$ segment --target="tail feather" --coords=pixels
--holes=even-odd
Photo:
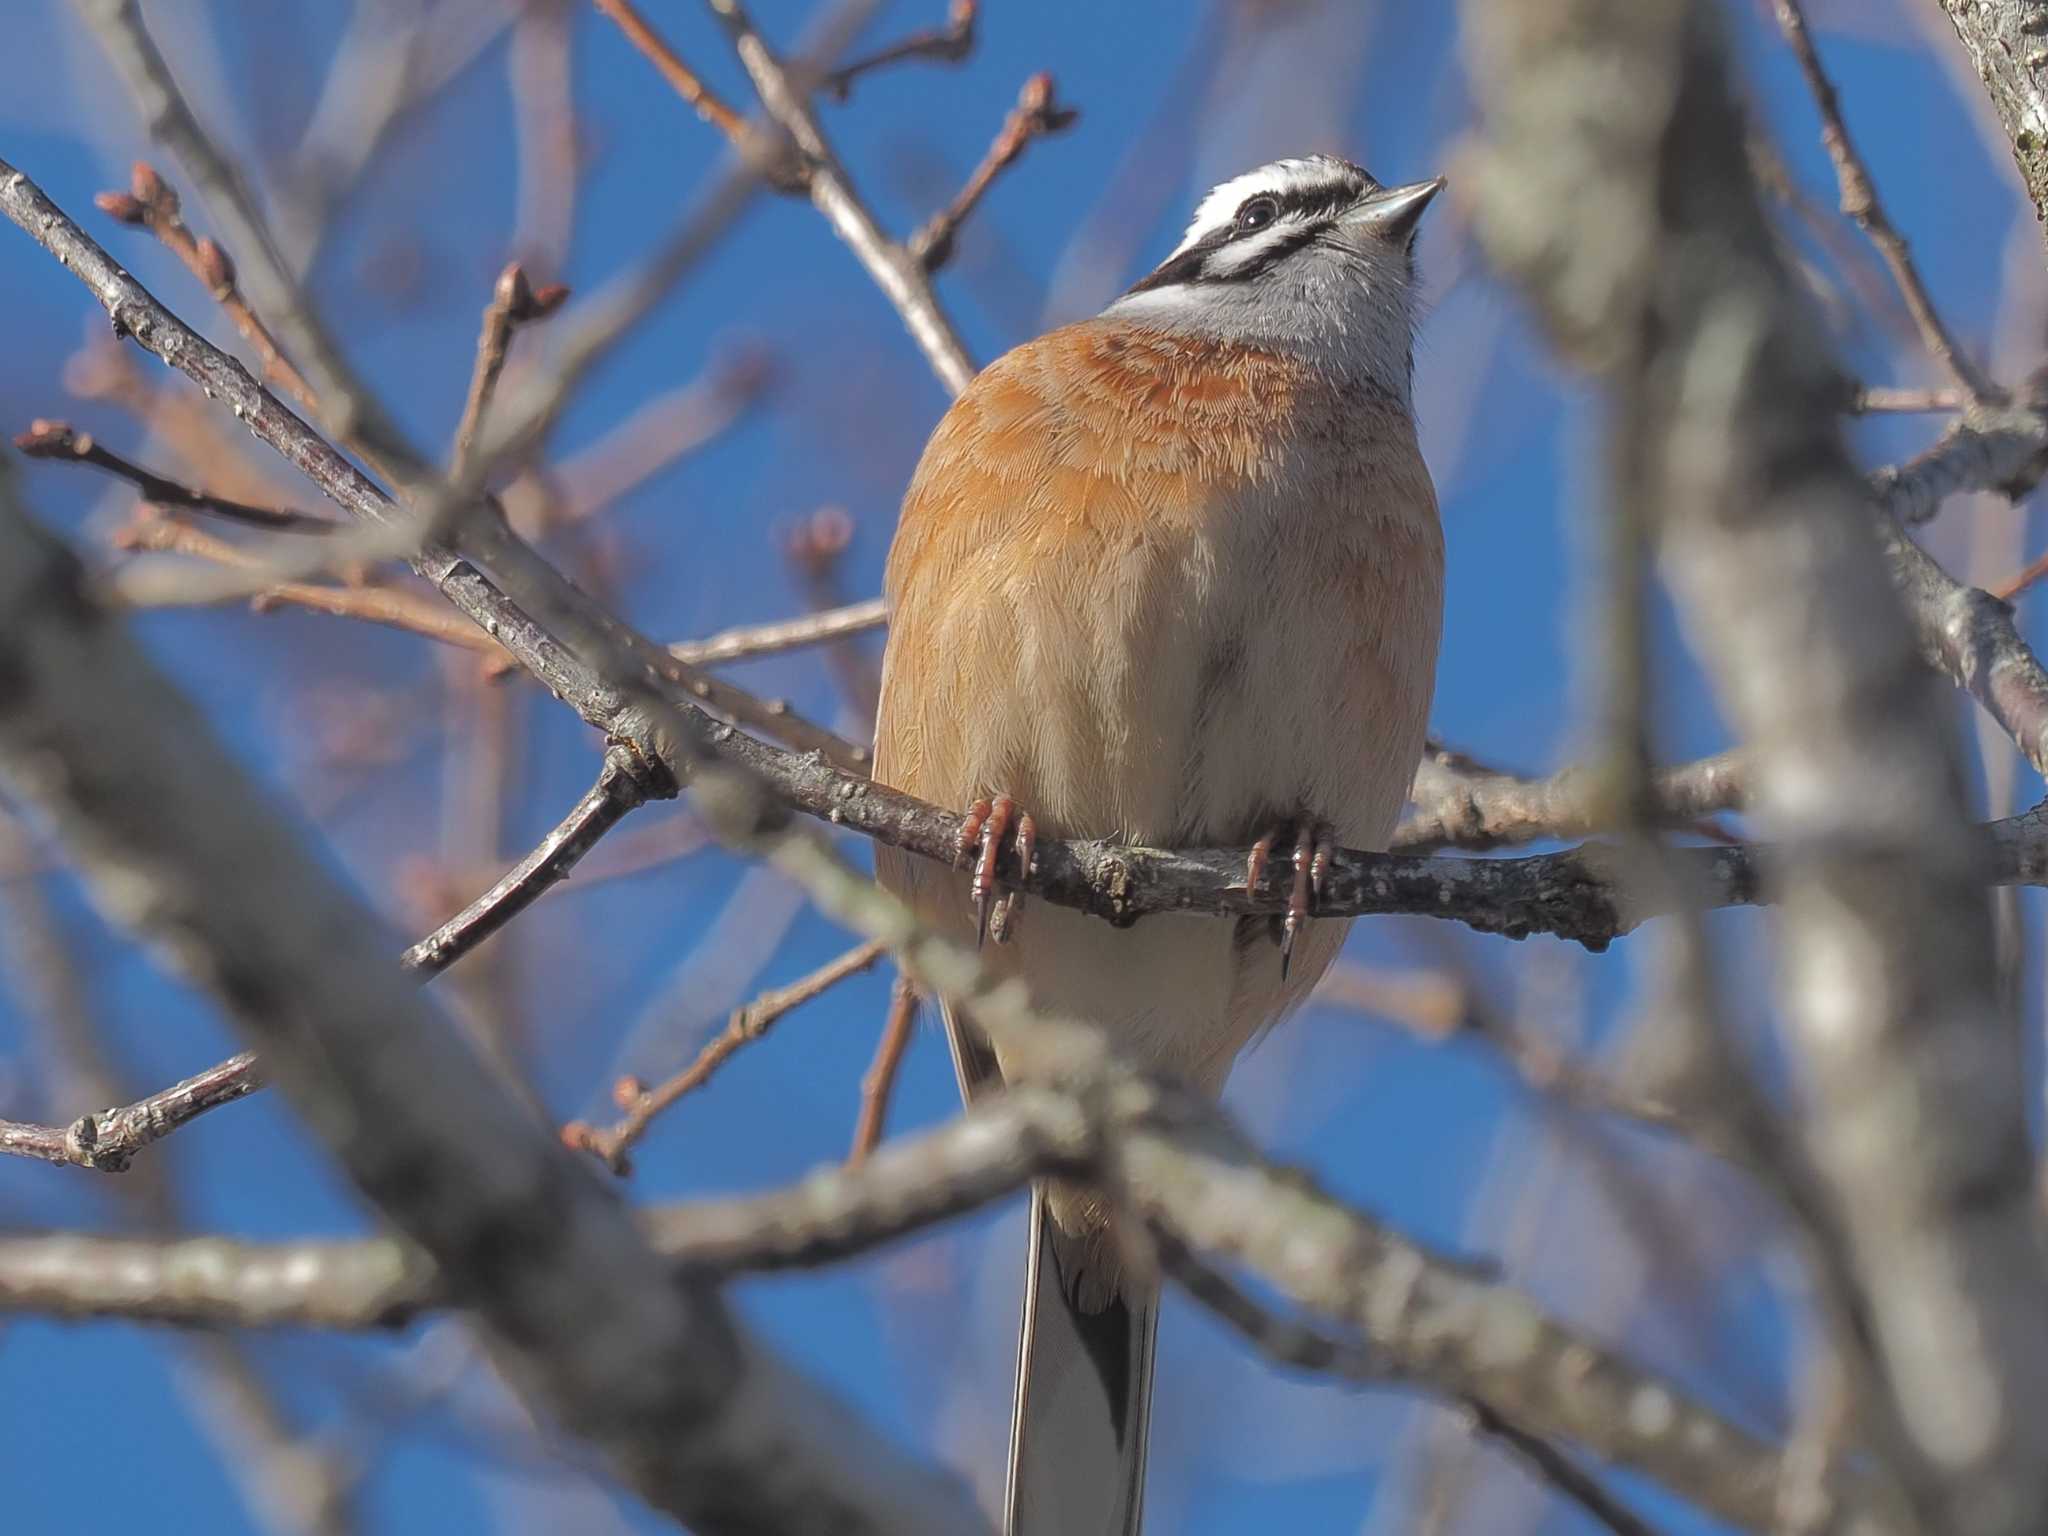
[[[1158,1307],[1157,1291],[1129,1286],[1101,1311],[1085,1312],[1074,1306],[1075,1276],[1064,1252],[1070,1246],[1048,1214],[1045,1188],[1033,1187],[1030,1250],[1014,1403],[1004,1525],[1005,1536],[1135,1536],[1141,1525]]]

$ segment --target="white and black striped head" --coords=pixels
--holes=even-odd
[[[1179,246],[1108,311],[1121,318],[1306,350],[1322,361],[1363,369],[1405,394],[1416,312],[1413,240],[1422,214],[1444,183],[1441,179],[1388,188],[1355,164],[1331,156],[1280,160],[1221,184],[1204,198]]]

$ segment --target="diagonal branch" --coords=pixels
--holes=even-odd
[[[272,530],[327,534],[342,526],[332,520],[287,509],[259,506],[197,490],[164,477],[105,448],[92,434],[76,432],[68,423],[39,418],[15,438],[15,446],[27,457],[85,464],[132,484],[146,501],[162,506],[206,513],[234,522]]]
[[[1980,403],[1998,392],[1971,357],[1956,342],[1933,301],[1906,242],[1885,211],[1867,167],[1848,132],[1834,84],[1820,62],[1808,29],[1802,0],[1775,0],[1775,12],[1782,32],[1799,65],[1822,119],[1822,138],[1836,172],[1842,213],[1854,221],[1880,252],[1929,353],[1954,378],[1970,404]]]
[[[928,272],[935,272],[950,260],[959,228],[972,213],[1000,174],[1016,163],[1033,141],[1065,130],[1075,122],[1079,112],[1056,104],[1054,83],[1050,74],[1038,73],[1027,80],[995,140],[958,195],[913,236],[908,245],[909,254]]]
[[[517,1384],[539,1408],[600,1448],[625,1482],[654,1505],[704,1533],[794,1529],[946,1533],[986,1528],[953,1480],[910,1461],[858,1417],[743,1331],[709,1283],[676,1284],[620,1207],[499,1087],[391,959],[379,926],[226,753],[203,718],[87,593],[76,559],[21,513],[0,484],[0,645],[0,775],[48,819],[109,914],[174,959],[213,995],[365,1196],[439,1264],[449,1300],[476,1312]]]
[[[739,0],[706,0],[708,7],[724,27],[770,118],[786,131],[809,164],[807,189],[813,202],[903,318],[907,328],[948,390],[955,394],[964,389],[976,371],[954,327],[941,306],[922,263],[900,243],[889,238],[853,188],[848,175],[822,131],[809,101],[808,90],[773,53]]]

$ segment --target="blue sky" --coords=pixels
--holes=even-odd
[[[1030,72],[1049,69],[1081,120],[1003,178],[968,228],[939,288],[978,360],[1100,304],[1165,251],[1205,186],[1283,152],[1343,151],[1392,181],[1451,171],[1469,107],[1447,5],[990,0],[976,53],[961,67],[905,66],[824,112],[828,130],[887,226],[909,231],[962,180]],[[1798,1276],[1757,1200],[1714,1164],[1612,1126],[1568,1124],[1480,1045],[1426,1043],[1380,1018],[1319,1006],[1252,1054],[1231,1101],[1266,1144],[1420,1239],[1499,1260],[1510,1278],[1764,1430],[1781,1430],[1799,1377]],[[946,397],[890,310],[808,205],[764,201],[594,378],[557,440],[573,456],[644,401],[749,348],[774,360],[775,393],[711,443],[625,496],[567,556],[597,560],[618,603],[648,632],[677,638],[799,611],[782,540],[819,505],[844,506],[855,530],[839,579],[849,597],[875,591],[901,487]],[[1431,217],[1420,255],[1436,296],[1418,356],[1418,409],[1444,507],[1451,570],[1436,731],[1480,756],[1533,772],[1569,759],[1583,712],[1575,661],[1587,515],[1597,504],[1598,414],[1476,257],[1455,204]],[[301,808],[398,934],[442,914],[409,898],[443,832],[448,670],[426,641],[307,614],[152,614],[140,628],[258,773]],[[1179,1305],[1168,1314],[1153,1463],[1157,1530],[1407,1532],[1439,1480],[1468,1490],[1450,1530],[1582,1531],[1431,1406],[1396,1392],[1357,1394],[1271,1370],[1208,1320]],[[750,994],[808,971],[850,943],[773,877],[713,851],[549,899],[489,959],[527,1027],[533,1081],[553,1118],[602,1115],[616,1074],[672,1072]],[[524,63],[499,40],[399,130],[337,215],[312,281],[355,360],[417,437],[444,442],[459,410],[482,300],[521,219],[511,80]],[[659,1530],[660,1523],[571,1464],[487,1451],[506,1407],[446,1328],[367,1342],[298,1335],[252,1339],[249,1351],[297,1418],[363,1458],[369,1530]],[[2033,367],[2041,325],[2040,247],[2007,160],[1987,153],[1979,104],[1909,0],[1815,7],[1821,45],[1891,208],[1958,331],[2008,377]],[[834,1272],[739,1285],[738,1301],[761,1330],[908,1440],[983,1469],[999,1445],[1022,1235],[1018,1204]],[[123,1327],[0,1326],[0,1454],[16,1529],[112,1530],[177,1510],[180,1529],[255,1530],[172,1337]],[[880,971],[793,1015],[648,1138],[632,1184],[639,1199],[772,1186],[844,1151],[889,982]],[[586,292],[648,250],[715,165],[719,145],[604,24],[573,5],[573,85],[588,163],[559,276]],[[227,335],[182,270],[89,208],[142,148],[132,113],[63,5],[25,0],[12,46],[38,64],[0,104],[0,148],[184,315]],[[274,179],[300,136],[349,12],[342,0],[159,0],[146,8],[211,125]],[[1361,924],[1350,958],[1382,968],[1451,972],[1577,1049],[1622,1052],[1645,1029],[1642,939],[1600,958],[1407,920]],[[161,1148],[198,1228],[258,1237],[361,1230],[363,1211],[277,1104],[260,1097],[211,1116]],[[148,438],[123,410],[70,393],[65,363],[102,324],[84,292],[25,239],[0,229],[0,426],[60,415],[146,457]],[[66,879],[38,881],[77,951],[107,1045],[138,1092],[197,1070],[233,1047],[205,1005],[102,927]],[[590,734],[565,711],[512,689],[501,725],[517,749],[500,840],[518,852],[580,795],[596,765]],[[1757,3],[1732,3],[1751,91],[1802,189],[1830,209],[1833,187],[1802,86]],[[0,1225],[110,1228],[123,1211],[90,1174],[0,1165]],[[91,1106],[50,1100],[52,1050],[12,988],[0,987],[0,1115],[64,1120]],[[1840,281],[1835,334],[1847,365],[1872,383],[1934,383],[1916,349]],[[34,465],[26,481],[39,515],[101,554],[127,503],[81,473]],[[1674,758],[1723,746],[1722,728],[1668,625],[1663,746]],[[935,1124],[955,1107],[942,1042],[926,1028],[909,1057],[893,1128]],[[747,665],[737,675],[826,719],[843,709],[822,658],[802,653]],[[1987,577],[2026,547],[2022,520],[1995,508],[1952,511],[1932,542],[1960,563],[1975,517]],[[1713,924],[1746,981],[1732,992],[1741,1028],[1768,1026],[1758,923],[1737,913]],[[728,97],[745,83],[699,6],[647,6]],[[1916,418],[1855,429],[1872,464],[1913,452],[1937,426]],[[940,0],[886,5],[875,39],[937,19]],[[803,8],[757,0],[772,36],[800,36]],[[1644,1493],[1670,1532],[1716,1527]],[[1800,233],[1799,248],[1832,274],[1831,246]],[[1851,228],[1834,221],[1836,243],[1872,272]],[[370,752],[338,766],[336,737]]]

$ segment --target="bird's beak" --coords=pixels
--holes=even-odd
[[[1411,239],[1425,210],[1446,184],[1444,177],[1438,177],[1427,181],[1374,191],[1346,212],[1339,221],[1343,227],[1373,234],[1398,244],[1404,244]]]

